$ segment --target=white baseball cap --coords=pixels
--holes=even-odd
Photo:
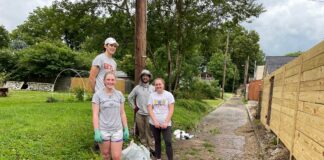
[[[116,44],[118,47],[119,45],[115,39],[111,37],[110,37],[106,39],[104,43],[105,45],[108,44]]]

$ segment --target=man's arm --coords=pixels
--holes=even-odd
[[[92,66],[90,71],[89,80],[90,86],[93,92],[95,91],[96,78],[99,72],[99,70],[98,66]]]
[[[135,104],[136,94],[136,90],[135,92],[136,88],[137,87],[135,87],[128,96],[128,100],[130,104],[130,105],[134,110],[136,107],[136,102]]]

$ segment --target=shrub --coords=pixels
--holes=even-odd
[[[0,86],[3,86],[5,81],[7,80],[8,76],[9,75],[4,72],[0,72]]]
[[[213,99],[219,97],[220,97],[220,88],[218,85],[218,81],[215,80],[211,81],[204,81],[197,79],[193,79],[192,81],[188,83],[184,83],[182,87],[176,92],[177,98],[196,99]]]
[[[46,102],[49,103],[59,102],[57,101],[59,100],[53,97],[47,97],[47,98]]]
[[[75,94],[77,100],[80,101],[84,101],[84,97],[85,91],[83,88],[78,88],[80,87],[73,89],[73,93]]]
[[[75,67],[77,65],[75,57],[75,52],[70,49],[60,42],[48,42],[44,41],[27,48],[21,50],[16,53],[19,58],[16,66],[17,68],[11,73],[16,77],[10,77],[14,79],[37,78],[51,78],[58,73],[64,69],[69,68]]]
[[[0,52],[0,72],[5,72],[9,74],[15,67],[17,64],[18,57],[16,56],[12,50],[6,49],[1,49]]]

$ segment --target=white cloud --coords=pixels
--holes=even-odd
[[[264,5],[267,11],[261,15],[250,24],[245,23],[243,24],[246,28],[255,30],[259,33],[260,37],[260,43],[261,47],[266,54],[267,55],[283,55],[289,52],[301,51],[305,51],[307,50],[324,39],[324,2],[319,2],[307,0],[286,0],[282,1],[274,0],[262,0],[259,2]]]
[[[31,12],[38,7],[48,6],[51,5],[54,0],[1,0],[0,3],[0,25],[4,25],[7,30],[11,31],[16,28],[16,26],[23,23]]]

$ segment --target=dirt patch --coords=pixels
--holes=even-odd
[[[262,157],[258,143],[256,138],[255,135],[254,131],[250,123],[248,123],[236,130],[236,134],[240,135],[245,137],[244,154],[244,160],[258,160],[262,159]]]
[[[246,138],[246,142],[245,151],[247,158],[252,157],[248,154],[254,155],[258,154],[260,159],[269,160],[289,160],[289,152],[281,142],[279,142],[275,134],[268,130],[261,124],[260,120],[255,119],[256,115],[257,106],[257,102],[251,102],[249,101],[247,105],[247,109],[248,109],[251,121],[252,122],[247,125],[243,126],[238,130],[238,134],[244,135]],[[249,133],[244,132],[247,130],[250,131],[254,131]],[[252,153],[258,149],[258,152],[255,154]],[[253,145],[256,144],[257,146]]]
[[[260,140],[261,146],[263,153],[263,159],[268,160],[289,160],[289,152],[287,148],[280,142],[277,141],[277,137],[271,132],[265,129],[264,126],[262,126],[258,120],[254,120],[253,122],[256,127],[256,132]]]

